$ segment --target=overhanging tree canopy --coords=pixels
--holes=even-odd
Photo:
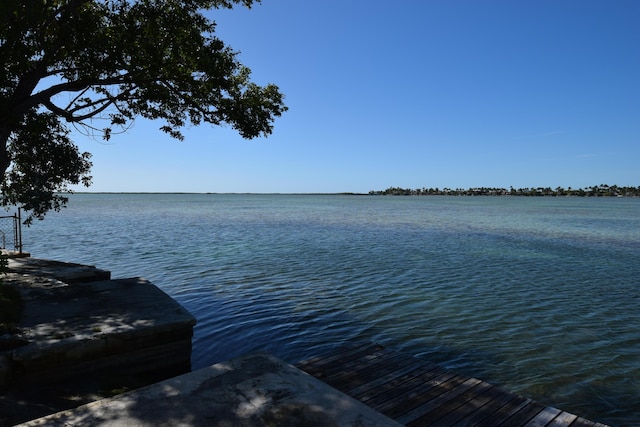
[[[259,0],[2,0],[0,4],[0,61],[4,67],[0,79],[0,161],[2,204],[23,206],[33,217],[42,218],[49,209],[59,209],[67,200],[57,192],[66,191],[69,184],[90,184],[90,154],[81,152],[69,138],[69,122],[108,140],[113,132],[124,129],[137,117],[161,120],[160,129],[175,138],[183,139],[179,129],[188,123],[228,124],[246,138],[270,135],[275,118],[286,110],[279,88],[272,84],[260,86],[250,81],[250,71],[238,61],[236,52],[214,35],[215,23],[202,14],[206,10],[232,7],[237,4],[250,7]]]

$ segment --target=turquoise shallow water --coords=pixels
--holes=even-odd
[[[640,208],[640,199],[407,197],[279,195],[123,195],[83,194],[72,197],[68,208],[23,231],[25,247],[35,257],[91,264],[112,271],[114,277],[145,276],[179,301],[199,319],[194,338],[193,368],[199,368],[252,351],[266,350],[292,363],[353,340],[371,340],[424,358],[569,411],[613,425],[640,425]]]

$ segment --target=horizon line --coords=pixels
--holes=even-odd
[[[178,191],[94,191],[71,191],[69,192],[63,192],[59,194],[191,194],[214,195],[369,195],[369,193],[351,192],[200,192]]]

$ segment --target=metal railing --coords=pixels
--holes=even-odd
[[[0,216],[0,237],[1,249],[11,249],[7,247],[11,240],[11,235],[13,238],[13,249],[15,252],[22,253],[22,234],[21,227],[22,223],[21,218],[21,210],[19,209],[12,215]]]

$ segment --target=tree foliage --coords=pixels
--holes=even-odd
[[[640,187],[610,185],[603,184],[595,186],[575,189],[570,187],[566,189],[562,187],[557,187],[553,189],[549,187],[535,187],[517,188],[510,187],[510,189],[489,187],[477,187],[465,189],[459,188],[454,189],[448,188],[419,188],[415,189],[396,187],[390,187],[385,190],[373,190],[368,193],[371,195],[406,195],[410,196],[423,195],[454,196],[531,196],[535,197],[544,196],[549,196],[553,197],[560,196],[597,197],[640,197]]]
[[[238,61],[238,53],[215,36],[215,23],[205,16],[205,11],[239,5],[250,7],[258,0],[7,0],[0,2],[0,58],[4,71],[0,76],[0,167],[3,205],[22,205],[34,217],[41,218],[49,209],[59,209],[67,200],[57,193],[67,190],[67,184],[91,183],[89,153],[81,153],[69,137],[69,124],[108,140],[113,133],[125,130],[138,117],[160,121],[160,129],[175,138],[182,139],[181,128],[187,124],[229,125],[246,139],[271,134],[274,119],[286,110],[279,88],[272,84],[261,86],[251,81],[249,69]]]

